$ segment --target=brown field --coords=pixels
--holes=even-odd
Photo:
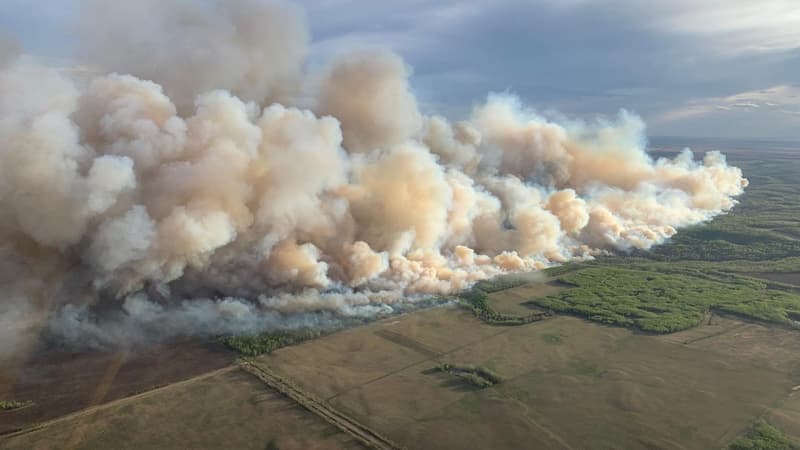
[[[688,347],[724,355],[743,365],[749,364],[788,374],[800,385],[800,332],[784,328],[766,325],[762,323],[741,321],[735,318],[714,314],[700,326],[688,330],[658,337],[663,341],[683,344]]]
[[[128,354],[95,352],[76,354],[54,351],[48,351],[35,354],[24,360],[4,365],[0,370],[0,399],[11,399],[19,401],[32,401],[33,405],[17,410],[0,412],[0,435],[95,405],[121,398],[160,386],[189,378],[230,365],[235,355],[218,345],[192,342],[173,342],[143,352]]]
[[[800,439],[800,390],[791,391],[791,394],[770,411],[766,418],[770,423],[777,427],[786,434],[796,439]]]
[[[281,449],[361,449],[358,443],[290,400],[265,387],[259,380],[234,366],[200,377],[82,411],[54,421],[40,429],[0,438],[0,449],[126,449],[205,448],[264,449],[269,444]]]
[[[791,411],[792,388],[797,382],[797,333],[714,316],[710,325],[664,337],[639,334],[625,329],[605,327],[570,317],[559,317],[519,327],[494,327],[481,323],[466,312],[453,308],[438,308],[383,321],[277,351],[257,359],[256,363],[279,373],[331,405],[408,448],[519,448],[521,441],[529,448],[722,448],[744,430],[758,416],[766,413],[783,414],[787,421],[800,420],[800,404]],[[475,390],[444,375],[429,371],[440,361],[485,366],[500,374],[506,381],[489,389]],[[800,429],[800,421],[791,425]]]
[[[503,314],[518,315],[528,315],[533,311],[538,310],[535,306],[527,305],[524,303],[536,297],[542,297],[554,294],[567,287],[549,283],[532,283],[513,288],[499,291],[489,294],[489,303],[492,308],[498,312]]]
[[[796,439],[800,439],[800,357],[800,341],[798,332],[781,328],[769,327],[759,323],[743,322],[732,318],[713,315],[708,322],[694,329],[661,337],[664,341],[681,342],[688,346],[727,355],[744,363],[755,364],[774,371],[787,374],[796,385],[784,396],[779,398],[766,409],[764,417],[772,424],[788,435]]]

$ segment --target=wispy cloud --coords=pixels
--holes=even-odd
[[[750,0],[673,0],[668,2],[659,2],[654,15],[653,25],[668,33],[681,33],[701,38],[699,45],[707,45],[722,56],[730,56],[757,53],[780,52],[800,48],[800,8],[796,0],[767,0],[755,2]]]
[[[800,86],[790,85],[782,85],[763,89],[739,93],[724,97],[710,97],[693,99],[681,106],[667,111],[656,118],[655,123],[666,123],[718,114],[730,113],[734,111],[757,111],[793,115],[797,115],[800,108]]]
[[[742,103],[734,103],[729,106],[732,108],[759,108],[760,105],[750,102],[744,102]]]
[[[723,97],[706,97],[693,99],[679,107],[670,109],[650,120],[651,125],[662,126],[673,126],[677,124],[701,121],[709,123],[722,120],[730,124],[745,123],[751,126],[756,123],[782,126],[785,131],[783,135],[797,136],[791,130],[797,128],[800,115],[800,86],[782,85],[759,90],[749,91]],[[729,125],[736,129],[737,125]]]

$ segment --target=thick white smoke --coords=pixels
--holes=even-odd
[[[495,274],[536,269],[606,251],[649,248],[672,236],[678,228],[704,221],[731,208],[747,183],[739,169],[727,166],[723,155],[713,152],[697,163],[688,150],[673,159],[653,159],[645,150],[644,126],[639,117],[623,112],[614,121],[554,123],[536,114],[510,95],[491,95],[462,123],[421,114],[408,82],[409,70],[399,56],[385,51],[355,51],[332,62],[326,72],[306,78],[302,70],[308,35],[297,9],[270,2],[239,0],[232,2],[154,2],[87,2],[104,20],[88,19],[81,29],[100,75],[83,83],[26,58],[18,59],[0,70],[0,247],[3,253],[1,318],[18,326],[5,329],[1,342],[10,342],[51,312],[50,331],[72,341],[118,342],[135,333],[162,335],[240,331],[300,323],[311,311],[360,316],[386,310],[415,296],[449,294]],[[103,311],[103,302],[120,306],[106,322],[96,322],[87,305]],[[295,93],[310,109],[297,107]]]

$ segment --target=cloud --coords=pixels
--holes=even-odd
[[[668,2],[660,2],[651,15],[655,27],[667,33],[681,33],[698,38],[699,45],[705,45],[720,56],[731,57],[744,54],[782,52],[800,48],[800,10],[795,0],[771,0],[756,2],[745,0],[677,0]]]
[[[419,90],[419,103],[464,115],[486,90],[511,90],[543,109],[556,109],[587,118],[598,112],[612,113],[621,107],[632,108],[649,120],[655,133],[682,133],[680,126],[661,127],[664,119],[708,117],[709,108],[692,104],[694,99],[724,97],[731,92],[750,92],[755,86],[785,86],[800,70],[797,48],[799,30],[795,27],[797,11],[793,1],[771,0],[758,4],[742,0],[722,1],[679,0],[675,2],[642,2],[630,0],[591,0],[567,2],[503,0],[492,2],[471,2],[466,6],[447,1],[427,2],[424,10],[417,3],[381,2],[389,14],[377,14],[367,2],[355,1],[344,4],[342,11],[315,12],[313,0],[310,15],[323,24],[311,30],[322,29],[327,54],[332,52],[335,40],[345,45],[362,40],[396,49],[416,68],[412,85]],[[744,128],[732,122],[729,128],[714,127],[715,133],[740,135],[745,132],[760,136],[793,134],[782,122],[763,120]],[[430,20],[428,8],[458,11],[448,14],[449,20]],[[340,26],[326,26],[328,12]],[[454,73],[469,73],[471,77],[449,77]]]
[[[710,97],[693,99],[683,106],[666,112],[657,119],[657,123],[666,123],[707,116],[715,114],[722,114],[736,110],[754,113],[763,113],[762,109],[768,113],[787,113],[786,107],[800,107],[800,86],[794,85],[781,85],[767,88],[743,92],[723,97]]]
[[[709,136],[744,137],[794,139],[800,137],[798,118],[796,111],[800,111],[800,85],[779,85],[766,88],[747,91],[726,96],[693,98],[677,108],[672,108],[651,119],[650,123],[659,129],[676,134],[686,132]]]
[[[759,108],[759,105],[755,103],[749,102],[744,102],[740,103],[732,103],[729,107],[736,108]]]

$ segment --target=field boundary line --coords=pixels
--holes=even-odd
[[[751,323],[744,322],[736,324],[724,329],[711,333],[707,335],[697,337],[680,342],[681,345],[686,345],[688,346],[704,340],[710,339],[718,337],[734,332],[752,325]]]
[[[238,364],[241,369],[251,374],[263,382],[268,387],[275,390],[294,401],[303,408],[313,413],[360,442],[369,448],[380,450],[398,450],[403,448],[381,435],[355,419],[334,408],[325,402],[316,398],[303,390],[290,381],[281,377],[268,369],[247,361],[239,361]]]
[[[430,359],[441,357],[441,353],[414,339],[406,335],[382,328],[373,332],[373,334],[385,339],[391,342],[409,349],[418,353]]]
[[[340,396],[391,376],[415,366],[431,361],[441,360],[441,358],[455,352],[472,345],[474,345],[508,332],[512,331],[515,327],[508,327],[497,333],[488,336],[482,339],[476,340],[469,343],[460,345],[456,347],[446,351],[438,353],[435,358],[425,358],[386,373],[357,385],[346,388],[332,395],[325,400],[329,402]],[[401,345],[396,343],[394,344]]]
[[[120,405],[190,383],[222,374],[238,370],[239,366],[234,364],[187,379],[152,388],[145,391],[97,405],[90,406],[80,410],[21,429],[8,432],[0,435],[0,441],[37,431],[58,423],[81,417],[116,406]]]

